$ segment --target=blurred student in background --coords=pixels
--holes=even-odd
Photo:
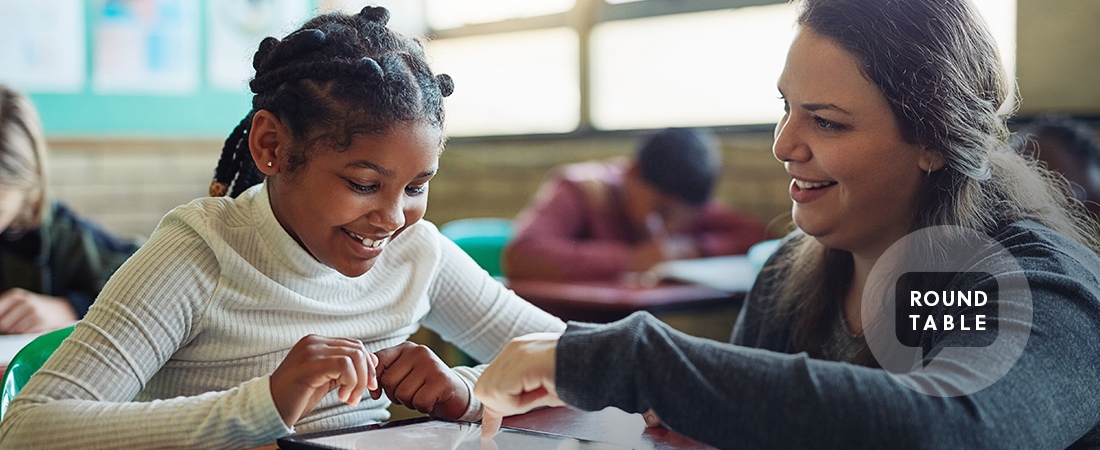
[[[625,273],[646,271],[656,264],[668,260],[744,253],[754,244],[768,238],[765,227],[753,218],[721,207],[712,201],[712,193],[721,173],[721,163],[714,137],[698,130],[670,128],[659,131],[641,145],[632,159],[621,158],[572,164],[564,167],[542,187],[532,203],[517,216],[515,234],[504,251],[504,272],[511,279],[614,279]]]
[[[82,318],[110,276],[139,247],[137,242],[112,235],[95,224],[79,217],[61,202],[48,196],[46,144],[37,112],[29,98],[7,86],[0,84],[0,231],[0,333],[7,334],[41,332],[64,327]]]
[[[1094,215],[1100,215],[1100,142],[1095,131],[1084,124],[1067,116],[1047,115],[1019,129],[1013,143],[1014,148],[1045,163],[1047,168],[1064,176],[1068,181],[1074,197],[1085,203],[1086,208]]]

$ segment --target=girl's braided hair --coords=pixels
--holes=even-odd
[[[349,146],[355,134],[382,134],[400,122],[421,121],[442,128],[444,117],[442,99],[453,92],[453,80],[446,74],[434,75],[427,64],[422,43],[388,29],[389,12],[383,7],[366,7],[358,14],[331,13],[316,17],[282,40],[270,36],[261,42],[253,60],[256,75],[249,84],[254,95],[252,109],[225,141],[210,192],[211,196],[222,196],[229,192],[234,197],[262,180],[263,176],[255,167],[249,147],[249,132],[255,112],[262,109],[275,114],[287,127],[296,143],[323,138],[338,148]],[[310,145],[296,145],[288,155],[284,170],[292,172],[307,162]]]

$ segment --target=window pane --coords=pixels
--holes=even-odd
[[[325,13],[335,11],[339,11],[351,14],[355,14],[361,11],[364,6],[371,5],[382,6],[389,10],[391,16],[387,26],[401,33],[410,36],[418,36],[424,34],[426,30],[424,19],[423,3],[419,0],[375,0],[367,2],[360,0],[316,0],[318,12]]]
[[[1011,80],[1015,80],[1016,29],[1017,5],[1017,0],[974,0],[975,5],[984,17],[998,46],[1006,72]],[[999,112],[1008,113],[1015,109],[1015,82],[1011,86],[1012,90],[1006,102]]]
[[[558,133],[573,131],[579,123],[579,71],[578,38],[572,29],[557,28],[551,29],[429,41],[426,48],[433,71],[450,74],[455,79],[455,91],[446,101],[448,134],[456,136],[535,133]]]
[[[795,10],[791,4],[762,6],[605,23],[594,29],[592,41],[593,123],[599,129],[658,128],[668,126],[699,126],[774,123],[782,116],[782,106],[775,86],[794,32]]]
[[[430,26],[436,29],[453,28],[469,24],[484,23],[516,18],[530,17],[571,11],[576,0],[426,0],[427,19]]]

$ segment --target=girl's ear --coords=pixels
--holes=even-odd
[[[260,110],[255,113],[252,122],[252,127],[249,134],[249,148],[258,170],[268,176],[274,175],[279,172],[280,164],[279,158],[285,151],[290,142],[290,134],[277,116],[266,110]]]
[[[946,164],[946,162],[938,152],[926,148],[922,150],[922,153],[919,159],[918,163],[920,170],[929,173],[937,171],[943,168]]]

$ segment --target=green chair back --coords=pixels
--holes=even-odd
[[[501,266],[501,253],[507,241],[513,234],[512,220],[500,218],[470,218],[468,219],[460,219],[445,223],[440,228],[441,233],[452,240],[470,256],[476,262],[491,275],[495,277],[500,277],[504,275]]]
[[[4,415],[10,403],[22,387],[28,382],[31,377],[46,361],[60,345],[72,332],[75,327],[71,326],[44,334],[36,338],[19,351],[9,364],[3,378],[0,396],[0,421]]]

